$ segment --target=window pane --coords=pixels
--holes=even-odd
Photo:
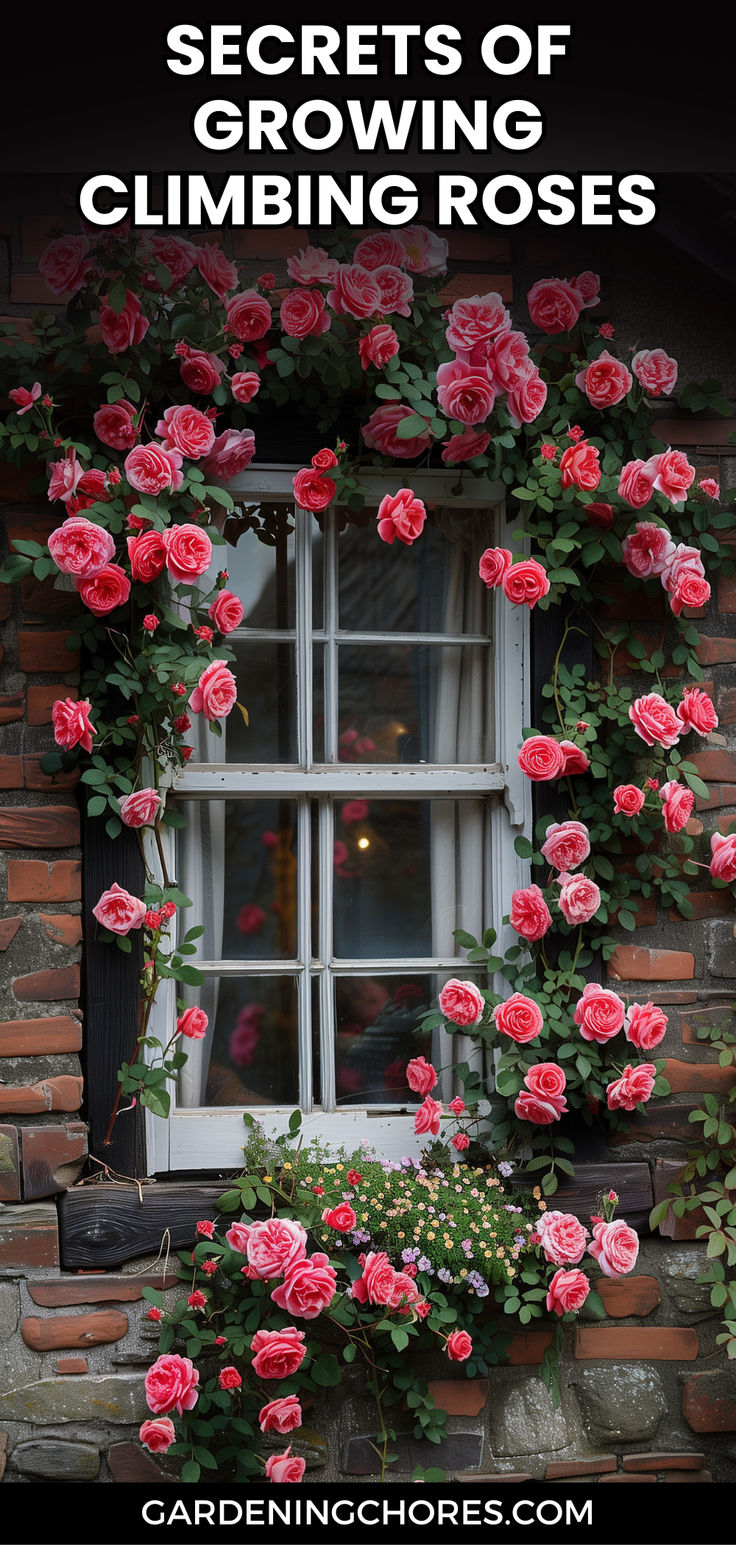
[[[288,630],[296,626],[295,575],[295,512],[293,504],[270,502],[242,506],[226,520],[224,531],[229,546],[215,550],[215,561],[229,572],[228,587],[238,595],[244,606],[243,627]],[[312,550],[314,627],[321,627],[323,614],[323,536],[314,520]]]
[[[247,763],[294,763],[298,760],[296,706],[295,649],[292,643],[239,641],[234,644],[236,659],[234,668],[238,689],[238,700],[247,710],[249,722],[247,727],[238,708],[234,706],[226,721],[227,761]]]
[[[204,959],[295,959],[297,952],[297,913],[296,804],[295,800],[266,800],[186,801],[180,806],[188,824],[183,840],[181,880],[187,893],[196,898],[208,914],[200,918],[207,930],[198,950]]]
[[[341,645],[338,650],[338,760],[344,762],[381,763],[483,763],[490,760],[491,686],[491,649],[482,645],[446,646],[378,645]]]
[[[337,958],[352,959],[430,956],[449,959],[460,953],[452,932],[461,926],[477,933],[483,928],[487,883],[483,856],[489,817],[483,801],[356,799],[335,803],[333,952]]]
[[[296,978],[286,977],[221,978],[213,983],[214,997],[211,1040],[207,1049],[209,1060],[202,1094],[198,1103],[206,1105],[276,1105],[298,1103],[298,1027]]]
[[[355,1104],[417,1104],[420,1097],[410,1091],[405,1076],[406,1065],[411,1058],[421,1055],[431,1056],[431,1037],[418,1031],[419,1017],[428,1010],[435,992],[435,977],[398,975],[389,977],[359,976],[338,978],[335,984],[337,1041],[336,1048],[336,1085],[338,1105]]]
[[[397,541],[388,545],[377,536],[374,510],[363,514],[360,525],[351,521],[339,537],[339,627],[356,631],[488,634],[490,626],[490,595],[477,576],[480,555],[493,541],[491,516],[482,512],[431,511],[420,538],[411,547]]]

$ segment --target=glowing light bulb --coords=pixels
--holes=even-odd
[[[358,841],[357,845],[359,849],[364,850],[370,847],[370,843],[368,837],[361,837]]]

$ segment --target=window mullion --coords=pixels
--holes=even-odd
[[[310,768],[313,762],[313,665],[312,642],[312,569],[311,514],[296,508],[295,555],[296,581],[296,683],[298,734],[298,759],[301,767]]]
[[[325,629],[327,640],[324,647],[323,675],[324,679],[325,763],[335,763],[338,759],[338,709],[337,648],[336,637],[338,622],[338,533],[334,512],[327,512],[324,529],[325,545]]]
[[[297,981],[299,1038],[299,1084],[301,1109],[308,1114],[313,1106],[312,1009],[310,974],[308,968],[311,956],[311,815],[309,799],[298,801],[297,824],[297,877],[298,897],[297,952],[303,967]]]
[[[334,1005],[332,973],[329,969],[333,956],[334,854],[334,830],[333,807],[331,801],[323,798],[319,802],[318,846],[319,851],[319,959],[323,968],[320,974],[320,1037],[321,1103],[325,1110],[334,1110],[336,1102]]]

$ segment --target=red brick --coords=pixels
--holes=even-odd
[[[733,1374],[726,1371],[716,1370],[695,1374],[688,1379],[683,1388],[683,1415],[691,1429],[697,1432],[736,1432],[736,1380]]]
[[[82,937],[82,923],[80,915],[68,913],[56,914],[49,914],[39,913],[39,919],[43,926],[45,932],[51,941],[67,948],[73,948],[80,944]]]
[[[50,863],[38,860],[8,860],[7,869],[8,901],[13,902],[69,902],[81,900],[81,862],[74,860],[61,860]]]
[[[11,304],[48,308],[52,306],[66,305],[71,297],[72,292],[66,292],[61,295],[52,295],[40,275],[32,274],[16,274],[11,275],[10,298]]]
[[[492,291],[500,295],[505,302],[509,303],[513,302],[513,278],[509,273],[456,273],[439,293],[444,306],[450,306],[457,300],[488,293]]]
[[[57,1350],[63,1348],[86,1347],[117,1342],[128,1332],[128,1317],[121,1311],[108,1310],[89,1314],[40,1318],[27,1316],[21,1323],[21,1337],[25,1344],[35,1351],[42,1352]]]
[[[25,1199],[29,1201],[52,1196],[67,1189],[77,1178],[87,1153],[87,1128],[83,1122],[74,1122],[67,1125],[41,1126],[22,1128],[22,1164]]]
[[[696,652],[701,665],[719,664],[736,662],[736,638],[700,635],[700,642]]]
[[[679,1160],[657,1158],[653,1173],[653,1192],[655,1204],[666,1200],[670,1203],[666,1216],[658,1226],[658,1231],[661,1237],[676,1240],[690,1240],[697,1237],[697,1228],[706,1221],[703,1209],[699,1207],[686,1212],[681,1216],[674,1212],[672,1194],[669,1189],[671,1185],[682,1183],[684,1166]]]
[[[15,998],[21,1002],[54,1002],[69,999],[78,999],[80,989],[80,974],[78,965],[68,965],[26,974],[13,980],[12,988]]]
[[[486,1379],[455,1379],[453,1380],[428,1381],[428,1390],[437,1408],[443,1410],[449,1415],[456,1415],[474,1417],[485,1407],[490,1389],[490,1381]]]
[[[660,981],[691,980],[694,976],[694,957],[691,953],[667,950],[646,949],[635,946],[618,945],[608,962],[607,971],[609,978],[619,981]]]
[[[717,605],[719,613],[731,614],[736,612],[736,577],[721,575],[718,580],[717,595]]]
[[[131,1302],[141,1300],[143,1287],[153,1287],[162,1292],[181,1284],[174,1272],[162,1277],[161,1271],[127,1275],[116,1275],[94,1271],[81,1273],[75,1278],[68,1277],[46,1281],[33,1280],[27,1284],[31,1300],[40,1307],[57,1307],[110,1301]]]
[[[717,891],[689,892],[687,899],[692,907],[692,920],[700,920],[721,917],[733,911],[736,907],[736,899],[730,890],[724,889]],[[668,913],[670,921],[682,921],[682,914],[675,908],[670,908]],[[736,813],[729,819],[736,820]]]
[[[0,756],[0,789],[6,790],[19,789],[23,787],[23,762],[21,756]]]
[[[613,1280],[603,1277],[596,1280],[594,1285],[603,1302],[607,1315],[612,1318],[623,1318],[633,1316],[647,1316],[662,1302],[657,1278],[649,1276],[639,1276]]]
[[[706,1458],[705,1454],[693,1452],[663,1452],[659,1453],[625,1454],[623,1458],[623,1471],[661,1471],[668,1470],[697,1471],[704,1467]]]
[[[0,952],[4,952],[12,942],[23,921],[21,915],[0,920]]]
[[[14,1126],[6,1125],[0,1127],[0,1202],[5,1203],[19,1202],[20,1198],[20,1162],[18,1132]]]
[[[680,991],[661,991],[655,989],[651,995],[652,1001],[659,1006],[664,1007],[670,1005],[685,1005],[697,1002],[698,995],[694,992]]]
[[[736,779],[736,754],[724,749],[712,748],[692,754],[689,759],[695,766],[700,777],[708,782],[727,783]]]
[[[85,1374],[89,1372],[87,1358],[66,1358],[58,1359],[56,1364],[57,1372],[63,1376],[68,1375]]]
[[[705,1063],[687,1062],[670,1058],[665,1063],[664,1076],[670,1084],[673,1094],[695,1091],[711,1091],[725,1097],[733,1083],[733,1070],[727,1067],[721,1068],[715,1063]]]
[[[712,1472],[705,1470],[700,1470],[693,1473],[671,1473],[664,1475],[663,1479],[667,1484],[680,1483],[694,1484],[699,1483],[713,1483],[714,1478]]]
[[[619,1473],[614,1475],[604,1475],[598,1484],[625,1483],[657,1483],[657,1477],[652,1474]]]
[[[46,1018],[13,1020],[0,1023],[0,1057],[15,1056],[27,1056],[80,1050],[82,1034],[80,1021],[68,1014]]]
[[[736,821],[736,811],[731,811],[726,814],[719,816],[717,820],[717,829],[723,835],[729,835],[734,828]]]
[[[551,1461],[546,1464],[545,1480],[560,1480],[573,1477],[608,1473],[617,1471],[617,1455],[602,1455],[595,1459],[556,1461]]]
[[[701,812],[724,806],[736,805],[736,784],[728,784],[724,785],[710,785],[708,800],[696,795],[695,809]]]
[[[736,723],[736,688],[724,688],[718,691],[717,700],[717,705],[720,723],[731,724]]]
[[[615,648],[613,656],[613,667],[614,675],[623,675],[635,673],[639,668],[639,662],[628,650],[624,644],[620,644]],[[649,656],[661,645],[661,634],[659,630],[649,630],[642,628],[633,629],[634,636],[644,647]],[[683,674],[683,667],[670,662],[662,668],[660,674],[666,677],[676,677]]]
[[[660,594],[649,595],[640,584],[628,592],[617,592],[620,581],[618,577],[620,571],[616,571],[616,577],[612,577],[612,586],[616,587],[615,599],[601,604],[600,609],[601,616],[616,621],[621,620],[650,622],[654,619],[664,619],[664,603]]]
[[[732,1028],[733,1022],[733,1011],[729,1005],[718,1007],[689,1010],[686,1016],[682,1016],[681,1021],[682,1040],[684,1044],[707,1047],[709,1042],[700,1038],[697,1033],[698,1029],[704,1025],[711,1029],[717,1029],[720,1037],[723,1030]]]
[[[29,684],[27,691],[27,705],[26,716],[28,724],[35,726],[52,723],[51,709],[54,702],[67,697],[77,701],[78,693],[76,688],[70,687],[62,682],[49,685]]]
[[[0,1112],[31,1114],[49,1111],[77,1111],[81,1103],[83,1082],[81,1076],[59,1075],[26,1086],[0,1085]]]
[[[23,757],[25,786],[31,791],[63,791],[74,788],[80,780],[80,769],[76,767],[50,774],[42,771],[41,766],[42,753],[31,755]]]
[[[42,461],[31,463],[26,462],[22,467],[13,466],[6,462],[0,464],[0,499],[18,501],[29,500],[37,496],[31,491],[33,482],[40,481],[45,484],[48,480],[45,466]],[[20,318],[10,318],[21,327],[26,319]]]
[[[24,702],[24,695],[21,691],[13,694],[0,695],[0,724],[16,722],[23,718]]]
[[[647,898],[637,894],[631,898],[636,908],[635,923],[636,928],[654,926],[656,922],[657,908],[655,896]],[[618,915],[617,911],[611,915],[611,923],[616,921]]]
[[[545,1351],[551,1344],[553,1340],[553,1332],[545,1330],[528,1330],[515,1334],[507,1344],[505,1353],[508,1363],[517,1366],[541,1363]]]
[[[79,649],[69,650],[65,647],[65,641],[68,635],[65,631],[21,631],[17,634],[20,669],[26,672],[42,671],[47,673],[56,672],[64,673],[76,671],[79,666]]]
[[[38,616],[64,619],[76,616],[81,612],[81,601],[77,592],[56,588],[54,575],[40,582],[32,573],[22,578],[20,585],[21,604],[24,614],[30,617]]]
[[[654,1326],[640,1327],[577,1325],[575,1331],[574,1354],[577,1359],[600,1359],[633,1358],[645,1360],[692,1361],[698,1356],[698,1333],[692,1328]]]
[[[56,806],[0,807],[0,848],[65,848],[78,845],[80,840],[80,821],[78,809],[73,805]]]
[[[665,1138],[681,1142],[691,1146],[693,1141],[693,1127],[687,1120],[691,1106],[683,1104],[669,1104],[658,1101],[656,1105],[642,1111],[632,1114],[625,1127],[610,1134],[608,1140],[611,1146],[633,1141],[644,1142]]]
[[[528,1472],[511,1472],[492,1474],[480,1474],[476,1472],[455,1474],[455,1482],[475,1486],[479,1484],[496,1486],[500,1484],[524,1484],[536,1479]]]
[[[730,435],[736,431],[736,420],[727,418],[711,419],[693,418],[664,418],[653,423],[651,432],[666,445],[677,447],[688,447],[702,446],[714,447],[728,447]]]
[[[58,520],[50,509],[42,513],[23,511],[19,512],[11,511],[7,513],[5,520],[10,547],[14,552],[16,542],[21,539],[46,543],[50,534],[58,524]]]
[[[55,1209],[47,1204],[8,1208],[0,1213],[0,1267],[56,1267],[59,1263],[58,1223]]]

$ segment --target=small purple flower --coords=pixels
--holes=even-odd
[[[481,1278],[476,1287],[476,1293],[479,1298],[483,1298],[489,1295],[490,1290],[488,1284]]]
[[[443,1267],[438,1270],[437,1275],[439,1280],[446,1284],[450,1284],[452,1281],[452,1275],[448,1269]]]
[[[500,1161],[497,1166],[498,1172],[505,1178],[509,1176],[513,1173],[513,1166],[507,1161]]]
[[[464,1251],[472,1253],[472,1243],[470,1239],[466,1239],[461,1242],[461,1247]]]
[[[430,1261],[426,1256],[422,1255],[417,1262],[418,1270],[433,1274],[433,1269]]]

